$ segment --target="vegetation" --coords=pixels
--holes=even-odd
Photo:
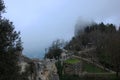
[[[51,46],[51,48],[50,46],[47,53],[46,51],[45,58],[47,58],[53,59],[54,58],[58,60],[59,59],[62,52],[62,48],[64,44],[64,42],[58,39],[59,40],[53,41],[53,42]]]
[[[85,72],[92,73],[101,73],[108,72],[104,70],[100,68],[99,68],[92,64],[84,62],[83,65],[84,67],[83,68]]]
[[[60,80],[63,74],[63,64],[62,66],[61,61],[58,61],[57,63],[56,61],[56,65],[58,72],[57,72],[60,78]]]
[[[96,54],[88,54],[89,57],[90,55],[92,59],[93,57],[95,58],[90,60],[94,60],[95,59],[99,61],[97,62],[100,62],[103,66],[113,70],[116,71],[116,76],[118,76],[120,69],[120,42],[120,27],[119,30],[117,30],[115,25],[111,24],[107,24],[105,25],[104,23],[96,24],[95,23],[91,25],[85,27],[83,32],[82,33],[78,31],[77,30],[77,35],[75,35],[72,39],[65,47],[65,49],[75,51],[79,51],[85,48],[95,47],[97,49],[93,52]]]
[[[63,65],[62,67],[60,60],[59,62],[60,56],[63,48],[77,53],[79,51],[86,48],[95,47],[95,51],[94,51],[90,53],[89,51],[88,56],[92,58],[94,57],[95,58],[90,60],[94,60],[102,64],[103,66],[108,68],[116,72],[116,76],[111,76],[109,80],[115,79],[117,76],[118,80],[119,79],[120,67],[120,26],[118,30],[117,30],[115,25],[111,24],[107,24],[101,23],[98,24],[94,23],[94,24],[86,26],[83,31],[79,30],[75,32],[76,34],[70,41],[70,42],[65,45],[65,44],[63,41],[59,40],[54,41],[51,46],[46,52],[45,58],[55,59],[59,61],[56,63],[56,65],[58,70],[58,74],[59,74],[61,80],[81,80],[83,79],[88,80],[93,80],[93,76],[92,78],[86,77],[82,77],[82,78],[76,75],[71,75],[63,74]],[[21,53],[23,49],[22,44],[21,38],[20,36],[20,32],[15,31],[15,28],[12,22],[7,19],[2,17],[2,15],[5,11],[5,7],[4,2],[3,0],[0,0],[0,80],[28,80],[28,76],[32,77],[35,70],[34,65],[35,67],[34,63],[31,62],[29,67],[26,67],[26,72],[20,74],[20,67],[18,66],[19,56],[23,53]],[[107,71],[105,71],[91,64],[89,64],[84,62],[84,71],[92,73],[103,73]],[[73,58],[75,59],[69,59],[65,61],[65,63],[74,64],[80,62],[80,60]],[[83,54],[83,56],[87,55],[87,54]],[[103,79],[109,79],[107,78],[109,77],[105,78]],[[95,53],[96,54],[91,54],[91,53]],[[98,79],[96,76],[95,79]]]
[[[69,60],[68,58],[65,62],[65,63],[74,64],[80,62],[80,60],[79,59],[71,58]]]
[[[12,22],[7,19],[2,17],[1,15],[5,12],[5,6],[3,0],[0,0],[0,80],[21,80],[23,75],[21,74],[20,73],[20,67],[18,66],[19,56],[19,55],[23,54],[21,53],[23,49],[20,35],[20,32],[16,32],[14,26]],[[24,78],[23,80],[27,80],[27,76],[26,75],[26,79]]]
[[[81,78],[77,75],[63,75],[61,78],[61,80],[81,80]]]
[[[85,27],[83,32],[82,33],[78,31],[77,30],[77,35],[74,36],[68,44],[67,42],[67,44],[64,48],[68,50],[74,51],[76,51],[74,52],[79,51],[85,48],[89,48],[94,47],[95,49],[96,50],[92,51],[92,55],[90,52],[84,55],[91,56],[89,57],[94,58],[90,60],[96,60],[103,65],[103,66],[113,70],[116,71],[116,78],[113,74],[109,75],[106,75],[102,77],[100,77],[100,80],[114,80],[118,78],[120,69],[120,57],[119,59],[120,55],[120,27],[119,30],[117,30],[115,25],[111,24],[107,24],[105,25],[104,23],[96,24],[95,23],[91,25]],[[84,71],[88,72],[89,73],[101,73],[108,72],[104,70],[97,67],[91,64],[85,63],[84,64]],[[80,80],[84,79],[82,80],[92,80],[94,79],[99,80],[99,78],[97,77],[90,77],[90,78],[86,76],[87,77],[80,78],[82,77],[77,77],[73,75],[62,74],[62,72],[59,74],[61,74],[60,76],[60,80],[76,79]],[[75,63],[80,61],[79,60],[73,59],[69,59],[64,62],[68,63],[73,64]],[[60,70],[62,71],[61,68]]]
[[[115,76],[113,77],[114,76],[110,77],[112,76],[107,77],[103,76],[105,77],[101,77],[91,76],[93,77],[85,76],[81,77],[77,75],[66,75],[62,76],[63,77],[59,80],[119,80],[120,78],[116,78]]]
[[[79,80],[81,78],[77,75],[73,75],[63,74],[63,64],[62,66],[61,61],[57,61],[59,62],[56,62],[56,66],[58,71],[58,73],[60,80]]]

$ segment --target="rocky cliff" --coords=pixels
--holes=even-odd
[[[59,77],[57,73],[57,69],[55,65],[55,60],[48,60],[50,59],[45,60],[33,59],[28,58],[22,55],[21,57],[20,55],[19,62],[19,66],[21,66],[21,73],[23,73],[28,70],[25,70],[28,68],[29,69],[27,73],[28,73],[29,77],[28,75],[29,80],[59,80]]]

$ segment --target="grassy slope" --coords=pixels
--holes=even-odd
[[[74,64],[79,62],[81,60],[77,59],[67,59],[65,62],[65,63]]]
[[[89,63],[84,62],[84,71],[91,73],[102,73],[106,72],[106,71],[93,65],[91,64],[87,64]]]

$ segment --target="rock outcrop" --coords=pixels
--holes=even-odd
[[[19,59],[19,66],[21,66],[21,71],[20,72],[22,73],[26,71],[26,67],[27,67],[31,70],[29,70],[30,72],[29,73],[29,77],[28,75],[29,80],[59,80],[59,77],[57,73],[57,69],[55,65],[55,60],[48,60],[50,59],[45,60],[33,59],[31,59],[22,55],[21,55]]]

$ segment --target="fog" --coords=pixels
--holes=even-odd
[[[89,24],[92,22],[95,22],[100,23],[98,22],[111,23],[116,24],[118,26],[120,22],[120,0],[33,0],[11,0],[3,0],[5,1],[6,9],[6,13],[3,15],[7,18],[11,20],[14,24],[17,31],[21,31],[21,35],[23,43],[24,50],[23,53],[24,54],[30,57],[41,57],[41,59],[44,55],[44,52],[45,48],[49,47],[54,40],[59,39],[63,39],[69,41],[74,35],[74,30],[78,28],[75,28],[76,24],[77,25],[81,25],[81,29],[86,23]]]

